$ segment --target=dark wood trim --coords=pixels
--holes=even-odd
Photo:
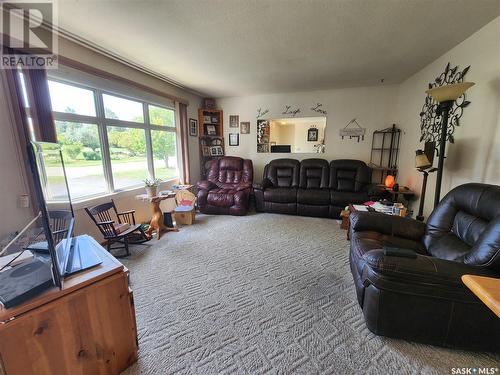
[[[146,92],[178,102],[189,106],[189,101],[185,99],[172,95],[165,93],[161,91],[131,80],[88,65],[66,57],[59,55],[58,58],[58,62],[63,65],[88,73],[89,73],[104,79],[109,79],[117,82],[126,84],[134,87]]]

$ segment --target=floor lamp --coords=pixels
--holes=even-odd
[[[440,194],[443,171],[445,154],[445,148],[447,139],[448,119],[450,109],[452,108],[455,101],[457,99],[469,88],[475,84],[471,82],[464,82],[455,84],[445,85],[433,88],[426,91],[435,101],[439,103],[437,110],[440,114],[442,118],[441,125],[441,134],[439,140],[439,155],[436,180],[435,196],[434,203],[434,208],[437,206],[440,200]]]
[[[418,171],[423,172],[423,180],[421,192],[420,197],[419,210],[416,219],[420,221],[424,220],[423,212],[425,199],[425,194],[426,190],[427,180],[429,173],[435,172],[438,168],[432,168],[432,163],[429,159],[427,155],[421,150],[416,150],[415,165]]]

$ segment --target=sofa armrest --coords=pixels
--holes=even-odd
[[[267,188],[272,186],[272,184],[270,180],[266,178],[264,178],[262,182],[260,184],[258,183],[253,184],[253,188],[256,190],[264,190]]]
[[[421,240],[425,233],[425,224],[419,221],[398,216],[389,215],[377,212],[367,212],[357,211],[350,214],[350,227],[353,232],[366,231],[375,231],[383,234],[405,238],[417,241]]]
[[[213,183],[207,180],[202,180],[197,183],[197,187],[202,190],[210,190],[215,188],[218,186]]]
[[[467,274],[494,277],[499,277],[492,271],[483,267],[470,265],[458,262],[446,260],[424,255],[418,255],[414,258],[409,258],[397,256],[391,256],[385,255],[382,249],[376,249],[366,253],[363,258],[368,269],[364,274],[366,278],[376,282],[382,277],[405,284],[418,284],[428,286],[433,286],[438,285],[455,288],[462,288],[464,286],[461,280],[461,276]]]

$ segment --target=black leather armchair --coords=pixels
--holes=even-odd
[[[455,188],[446,195],[431,215],[426,225],[417,221],[378,213],[356,212],[351,215],[351,243],[350,264],[354,279],[358,301],[363,311],[367,327],[376,334],[444,346],[495,351],[500,351],[500,320],[461,282],[461,276],[465,274],[500,277],[500,186],[480,184],[467,184]],[[385,255],[383,248],[387,246],[413,250],[416,254],[413,258]]]

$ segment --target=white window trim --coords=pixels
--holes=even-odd
[[[103,173],[106,183],[107,191],[73,199],[76,209],[81,206],[90,202],[95,202],[104,198],[108,200],[113,197],[120,195],[120,197],[137,194],[143,188],[140,184],[128,186],[121,189],[115,189],[114,184],[111,160],[107,135],[107,126],[129,128],[144,129],[146,140],[146,153],[148,169],[148,178],[154,178],[154,165],[153,150],[151,140],[151,130],[157,130],[167,132],[172,132],[176,134],[176,146],[177,160],[179,176],[171,178],[166,180],[162,180],[162,184],[172,184],[182,179],[182,170],[181,166],[184,161],[182,157],[179,132],[179,107],[177,102],[173,102],[174,107],[148,99],[125,95],[114,90],[103,89],[83,84],[70,79],[56,77],[51,75],[48,80],[92,91],[94,95],[96,116],[92,116],[53,111],[53,116],[55,121],[77,122],[80,123],[93,124],[97,126],[99,134],[102,159]],[[140,103],[142,105],[144,122],[142,123],[116,119],[106,119],[105,114],[103,100],[103,94],[106,94]],[[172,126],[150,124],[149,117],[148,105],[166,109],[174,112],[174,126]]]

